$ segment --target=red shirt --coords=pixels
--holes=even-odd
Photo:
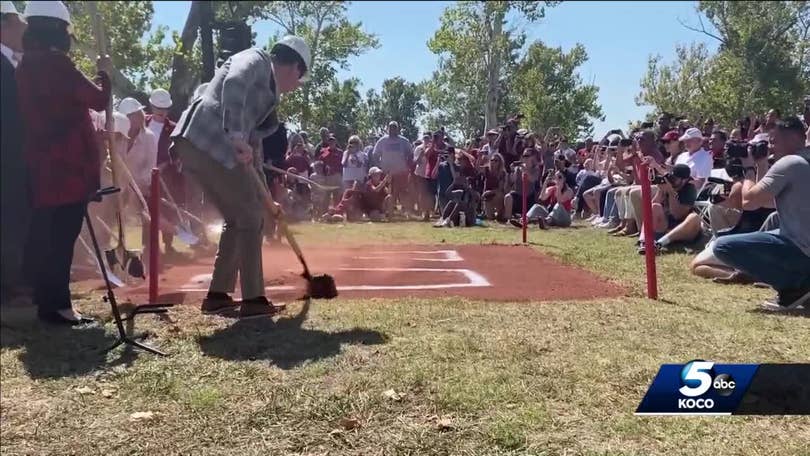
[[[366,210],[383,210],[383,206],[387,193],[384,187],[375,192],[373,183],[369,180],[364,186],[362,196],[363,204]]]
[[[486,168],[484,172],[484,190],[492,190],[501,189],[503,180],[507,177],[503,170],[499,173],[493,173],[490,168]]]
[[[286,158],[285,164],[285,169],[288,169],[292,167],[295,168],[298,173],[302,173],[308,175],[309,173],[310,162],[308,157],[304,155],[291,155]]]
[[[342,159],[343,151],[337,148],[326,147],[322,149],[319,158],[327,168],[325,174],[326,175],[342,174]]]
[[[439,154],[439,150],[431,145],[425,153],[426,159],[426,175],[428,179],[435,179],[438,165]]]
[[[38,208],[58,206],[83,202],[100,187],[100,150],[89,113],[89,109],[100,111],[105,109],[111,90],[110,80],[104,76],[101,89],[78,71],[68,56],[58,51],[27,51],[15,72],[18,89],[20,109],[26,128],[24,134],[24,155],[30,172],[33,206]]]

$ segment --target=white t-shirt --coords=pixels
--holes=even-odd
[[[683,152],[677,156],[674,164],[684,164],[688,165],[691,171],[691,177],[694,179],[705,179],[711,176],[713,165],[713,159],[711,153],[705,149],[701,149],[692,154],[687,151]]]
[[[148,124],[148,129],[152,132],[155,137],[156,142],[156,146],[159,141],[162,131],[164,127],[164,123],[153,120]]]
[[[353,154],[346,150],[343,154],[342,162],[344,163],[343,168],[342,181],[359,181],[362,183],[366,175],[368,160],[365,154],[361,150]]]
[[[135,181],[145,195],[148,193],[150,186],[152,169],[157,165],[157,141],[154,134],[148,129],[143,129],[134,139],[132,145],[125,155],[124,160]]]
[[[425,178],[426,176],[426,168],[427,162],[425,153],[426,149],[425,145],[424,144],[417,146],[414,150],[414,158],[415,164],[414,175]]]

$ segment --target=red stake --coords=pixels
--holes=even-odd
[[[649,299],[658,299],[656,263],[656,254],[654,244],[654,225],[652,212],[651,187],[647,165],[639,162],[636,167],[636,171],[641,183],[642,195],[643,227],[645,254],[646,265],[647,295]]]
[[[150,216],[149,239],[149,245],[145,247],[149,249],[149,304],[155,304],[157,300],[158,294],[159,259],[160,252],[158,239],[159,237],[159,218],[160,196],[160,172],[158,168],[153,168],[151,174],[150,206],[149,209]]]
[[[528,212],[527,203],[528,177],[528,173],[523,171],[522,176],[522,236],[522,240],[525,245],[527,242],[527,227],[528,223],[527,218],[527,210]]]

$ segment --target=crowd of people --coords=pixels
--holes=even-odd
[[[543,133],[528,131],[520,114],[476,137],[457,142],[444,128],[424,132],[413,142],[403,136],[398,123],[392,119],[383,135],[351,135],[344,144],[324,126],[316,139],[279,121],[275,112],[280,94],[296,90],[308,69],[309,49],[300,37],[286,36],[268,52],[250,49],[234,55],[219,68],[213,80],[198,87],[177,124],[167,117],[173,101],[166,89],[152,91],[147,107],[132,97],[119,101],[110,126],[104,114],[110,96],[109,59],[100,59],[95,81],[85,78],[70,59],[70,14],[61,2],[30,2],[23,17],[7,2],[3,1],[3,292],[12,294],[27,272],[42,320],[79,324],[85,318],[72,309],[68,285],[74,246],[79,241],[89,196],[102,186],[128,180],[122,199],[143,227],[143,244],[147,246],[152,167],[161,169],[161,203],[171,208],[160,222],[165,256],[175,255],[175,233],[199,249],[214,249],[206,233],[205,206],[214,206],[224,220],[211,289],[201,309],[214,312],[236,306],[230,298],[238,273],[243,291],[242,313],[272,314],[271,305],[264,296],[260,247],[263,237],[272,241],[281,237],[274,220],[282,213],[287,220],[335,223],[362,221],[423,220],[438,228],[467,227],[495,223],[522,228],[567,228],[578,219],[613,235],[639,237],[638,251],[644,253],[644,203],[642,181],[649,177],[655,252],[664,253],[678,244],[709,240],[690,266],[696,275],[726,283],[764,283],[778,292],[771,309],[795,309],[810,300],[810,205],[803,199],[810,194],[810,98],[805,99],[803,119],[769,110],[763,118],[742,118],[730,131],[710,120],[693,122],[666,113],[632,131],[611,130],[598,140],[571,141],[554,126]],[[90,210],[93,217],[113,225],[115,208],[108,204]],[[269,191],[266,202],[253,184],[254,170],[263,169]],[[100,240],[107,247],[116,242],[114,229],[107,229]],[[20,223],[7,223],[7,215]]]
[[[690,265],[696,275],[722,283],[768,284],[778,292],[769,309],[797,308],[807,303],[810,296],[810,208],[802,198],[809,194],[810,99],[806,99],[804,113],[782,119],[778,110],[770,110],[762,118],[743,118],[729,131],[711,121],[694,122],[662,112],[655,124],[647,123],[631,131],[611,130],[598,141],[588,138],[573,144],[554,127],[541,135],[520,127],[521,115],[508,119],[504,125],[457,145],[445,131],[425,132],[413,144],[401,135],[398,124],[392,120],[383,138],[351,136],[344,151],[326,127],[320,130],[320,143],[313,147],[306,132],[290,133],[288,151],[272,156],[273,147],[265,149],[265,157],[284,172],[268,176],[286,211],[298,220],[333,222],[415,219],[434,222],[435,227],[468,227],[497,222],[523,228],[524,222],[541,229],[569,227],[577,218],[614,236],[638,237],[638,252],[644,254],[642,178],[650,179],[652,229],[656,254],[665,253],[678,246],[705,246]],[[523,215],[524,191],[528,210]],[[639,175],[642,165],[649,176]]]

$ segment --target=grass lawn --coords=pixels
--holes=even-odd
[[[629,297],[589,302],[493,303],[459,299],[341,300],[314,303],[304,316],[299,302],[276,324],[258,320],[242,322],[202,316],[190,305],[173,311],[171,324],[143,316],[137,327],[152,334],[151,340],[174,355],[166,358],[117,351],[105,357],[93,350],[112,341],[113,328],[47,332],[33,325],[2,325],[2,364],[1,437],[3,455],[31,454],[266,455],[499,455],[503,454],[666,455],[689,454],[810,455],[810,417],[635,417],[633,413],[660,364],[702,358],[720,362],[807,362],[810,357],[810,318],[759,314],[755,308],[770,292],[747,287],[716,285],[689,275],[687,254],[673,254],[658,258],[661,302],[644,299],[643,258],[635,253],[631,240],[611,238],[603,232],[584,228],[529,233],[533,247],[568,263],[580,265],[631,289]],[[296,227],[305,249],[317,243],[513,243],[519,240],[519,231],[504,227],[435,230],[425,223],[318,225]],[[80,295],[79,308],[109,319],[97,296]],[[537,282],[525,285],[543,287],[542,271],[537,271]]]

